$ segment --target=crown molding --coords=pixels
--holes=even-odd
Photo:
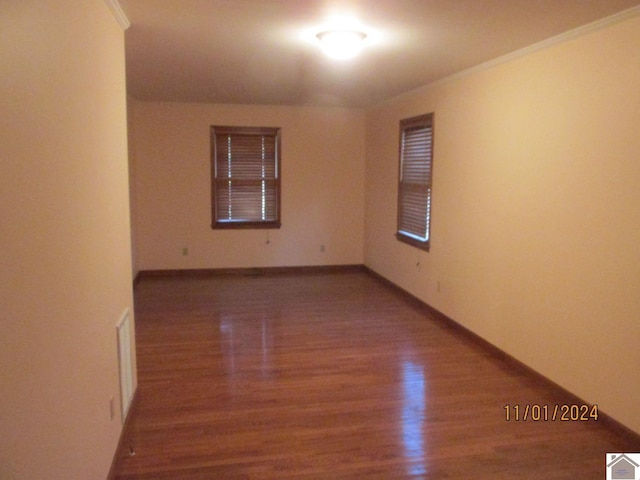
[[[388,100],[380,102],[377,106],[393,102],[396,100],[415,93],[437,87],[482,71],[487,70],[499,65],[513,61],[531,54],[563,43],[568,41],[635,17],[640,15],[640,6],[636,6],[631,8],[555,36],[507,54],[450,75],[394,97]]]
[[[563,33],[521,49],[470,68],[433,83],[435,85],[442,83],[480,71],[488,69],[501,64],[510,62],[514,60],[568,41],[615,24],[634,17],[640,15],[640,6],[636,6],[618,13],[593,22]]]
[[[106,4],[109,8],[117,22],[119,24],[123,31],[127,30],[131,25],[131,24],[125,13],[117,0],[104,0]]]

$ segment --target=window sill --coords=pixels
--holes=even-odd
[[[424,251],[430,251],[430,241],[428,240],[424,242],[415,239],[407,236],[400,233],[396,233],[397,240],[401,242],[412,246]]]
[[[271,222],[260,222],[238,221],[232,222],[216,222],[211,225],[211,228],[215,230],[240,229],[278,229],[281,227],[281,223],[279,221]]]

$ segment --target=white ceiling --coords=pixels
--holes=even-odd
[[[337,105],[355,107],[368,106],[590,23],[640,5],[640,0],[243,0],[118,0],[132,25],[126,32],[127,80],[130,95],[140,100],[279,105]],[[350,61],[336,61],[325,57],[314,42],[316,33],[328,27],[327,22],[336,15],[356,18],[368,35],[366,47],[358,58]]]

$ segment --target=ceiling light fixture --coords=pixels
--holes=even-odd
[[[329,30],[317,34],[322,49],[325,54],[332,58],[342,60],[352,58],[358,54],[362,50],[364,42],[367,36],[365,33],[359,31],[341,30]]]

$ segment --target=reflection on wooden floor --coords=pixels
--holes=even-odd
[[[632,446],[597,422],[505,421],[505,404],[554,404],[566,402],[561,394],[510,367],[429,315],[397,292],[361,270],[333,273],[248,276],[243,275],[144,278],[136,289],[136,326],[139,382],[137,400],[117,459],[116,478],[123,479],[507,479],[605,479],[605,453],[629,451]]]

